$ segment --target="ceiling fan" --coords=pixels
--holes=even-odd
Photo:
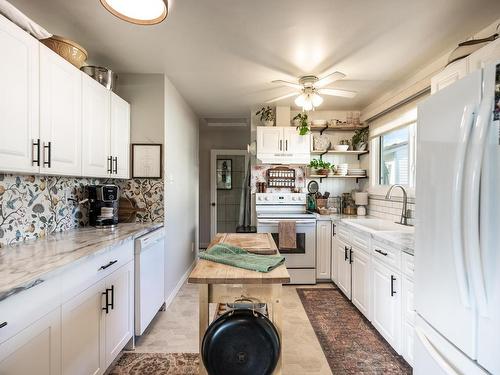
[[[266,103],[271,103],[290,97],[297,95],[294,103],[305,111],[309,111],[320,105],[323,101],[323,98],[319,95],[340,96],[338,97],[352,98],[356,96],[356,92],[338,89],[326,88],[324,87],[330,84],[345,77],[345,74],[338,72],[334,72],[320,79],[316,76],[312,75],[306,75],[299,78],[297,83],[281,80],[275,80],[271,83],[276,83],[296,89],[299,92],[294,92],[268,100]]]

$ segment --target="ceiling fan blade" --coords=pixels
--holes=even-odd
[[[292,96],[298,95],[301,93],[296,92],[292,92],[294,93],[291,93],[274,98],[267,101],[264,103],[270,103],[278,101]]]
[[[356,92],[344,90],[336,89],[320,89],[319,88],[318,93],[326,95],[343,97],[348,98],[354,98],[357,94]]]
[[[282,80],[273,80],[272,83],[275,83],[290,87],[294,88],[298,90],[300,90],[304,87],[303,86],[297,83],[290,82]]]
[[[314,85],[317,88],[321,88],[327,86],[327,85],[336,81],[344,78],[346,75],[340,72],[334,72],[318,80]]]

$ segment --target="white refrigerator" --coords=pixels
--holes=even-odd
[[[415,306],[417,313],[415,328],[415,356],[414,375],[500,374],[500,124],[500,61],[472,73],[428,98],[418,106],[417,145],[417,175],[416,179],[417,217],[415,247]]]

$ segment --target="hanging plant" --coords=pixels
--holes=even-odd
[[[308,125],[308,114],[302,112],[298,114],[293,118],[294,121],[298,120],[299,124],[297,127],[297,129],[299,133],[299,135],[307,135],[310,131],[310,129]]]

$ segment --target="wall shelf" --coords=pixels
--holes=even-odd
[[[319,131],[321,135],[326,131],[328,132],[335,131],[353,131],[366,128],[368,126],[358,126],[340,127],[320,126],[311,125],[310,128],[311,131]]]
[[[358,151],[345,151],[325,150],[313,150],[312,152],[311,150],[311,155],[318,155],[322,156],[326,154],[350,155],[357,155],[358,160],[359,160],[361,155],[368,154],[370,150]]]
[[[320,181],[321,183],[324,178],[333,179],[356,179],[356,183],[360,182],[359,181],[359,179],[365,179],[369,177],[367,176],[361,176],[343,175],[345,176],[339,175],[330,175],[326,176],[322,175],[309,175],[309,176],[305,178],[312,179],[320,179]]]

